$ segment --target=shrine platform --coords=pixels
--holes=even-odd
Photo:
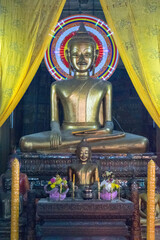
[[[74,200],[66,198],[64,201],[55,201],[47,199],[42,199],[38,202],[37,207],[37,214],[40,218],[40,222],[37,227],[37,239],[45,240],[50,239],[68,239],[76,239],[76,237],[83,239],[92,239],[123,240],[130,239],[130,229],[128,225],[129,220],[131,221],[132,216],[134,208],[134,204],[127,200],[121,199],[123,200],[116,199],[111,201],[95,200]]]
[[[130,239],[130,235],[131,221],[128,225],[128,223],[133,215],[133,204],[136,206],[137,211],[134,218],[139,220],[138,191],[144,191],[144,185],[147,175],[147,168],[148,162],[152,159],[156,161],[156,155],[152,153],[134,154],[125,153],[125,154],[108,153],[104,154],[92,154],[91,163],[96,163],[99,169],[100,181],[102,178],[102,174],[106,171],[112,171],[117,179],[121,180],[121,197],[129,199],[132,195],[129,186],[129,182],[133,182],[133,178],[138,183],[136,193],[136,197],[133,195],[132,201],[136,203],[133,203],[127,200],[122,201],[114,200],[118,202],[88,201],[84,201],[82,202],[77,200],[73,201],[67,199],[62,202],[53,202],[43,198],[47,196],[44,191],[44,186],[48,181],[52,177],[58,173],[62,176],[67,177],[67,171],[69,166],[78,162],[76,155],[68,153],[62,154],[19,153],[21,164],[21,171],[27,174],[31,185],[31,190],[29,196],[32,198],[28,200],[29,205],[27,209],[29,222],[27,231],[30,239],[35,239],[35,235],[37,234],[36,239],[45,240],[51,240],[53,235],[58,234],[55,239],[58,240],[81,240],[80,236],[82,235],[82,239],[97,240],[101,239],[106,240],[123,240]],[[138,223],[133,224],[134,232],[140,234],[140,229],[137,229]],[[159,179],[160,176],[160,169],[156,164],[156,174]],[[36,220],[36,216],[40,217],[40,222]],[[67,233],[64,239],[64,233]],[[73,231],[77,228],[76,232]]]

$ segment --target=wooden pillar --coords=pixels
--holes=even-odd
[[[27,210],[27,240],[35,240],[36,238],[35,228],[36,224],[36,202],[35,204],[36,198],[36,194],[34,190],[30,190],[28,193]]]
[[[138,186],[136,182],[134,181],[131,186],[131,199],[134,204],[134,210],[132,220],[131,236],[131,240],[140,240],[142,239],[141,236],[140,218],[139,209],[139,197]]]

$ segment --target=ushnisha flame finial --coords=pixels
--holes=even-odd
[[[85,42],[89,42],[93,44],[95,47],[96,49],[96,43],[94,39],[89,33],[86,29],[84,24],[85,23],[81,22],[78,30],[74,36],[69,40],[68,44],[68,48],[70,48],[71,44],[74,42],[81,41]]]

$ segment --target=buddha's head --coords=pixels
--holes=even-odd
[[[96,43],[92,37],[89,34],[82,23],[81,22],[79,29],[73,37],[72,37],[68,43],[68,48],[66,51],[68,61],[70,66],[70,70],[73,70],[76,76],[77,75],[89,75],[89,73],[92,69],[94,76],[94,68],[96,59],[98,55],[98,50],[96,50]]]
[[[91,148],[89,144],[84,140],[82,140],[77,146],[77,150],[76,152],[77,156],[81,162],[82,164],[86,164],[89,159],[90,161],[91,155]]]

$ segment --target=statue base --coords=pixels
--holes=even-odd
[[[144,181],[147,176],[147,166],[148,162],[152,159],[156,161],[156,155],[152,153],[144,153],[132,154],[126,153],[122,154],[116,153],[93,153],[92,156],[91,162],[98,165],[99,169],[100,177],[100,181],[102,174],[106,171],[112,171],[116,177],[122,181],[122,189],[127,188],[127,184],[131,179],[136,178],[139,184],[140,189],[144,189]],[[21,160],[22,165],[21,170],[22,172],[27,174],[31,185],[31,187],[42,193],[41,198],[44,193],[44,186],[50,178],[56,175],[57,173],[65,177],[67,176],[67,170],[69,165],[77,163],[79,161],[75,154],[66,153],[60,154],[61,153],[53,154],[46,154],[28,153],[24,153],[20,152],[19,157]],[[156,166],[156,176],[159,177],[160,175],[160,170],[158,166]]]

